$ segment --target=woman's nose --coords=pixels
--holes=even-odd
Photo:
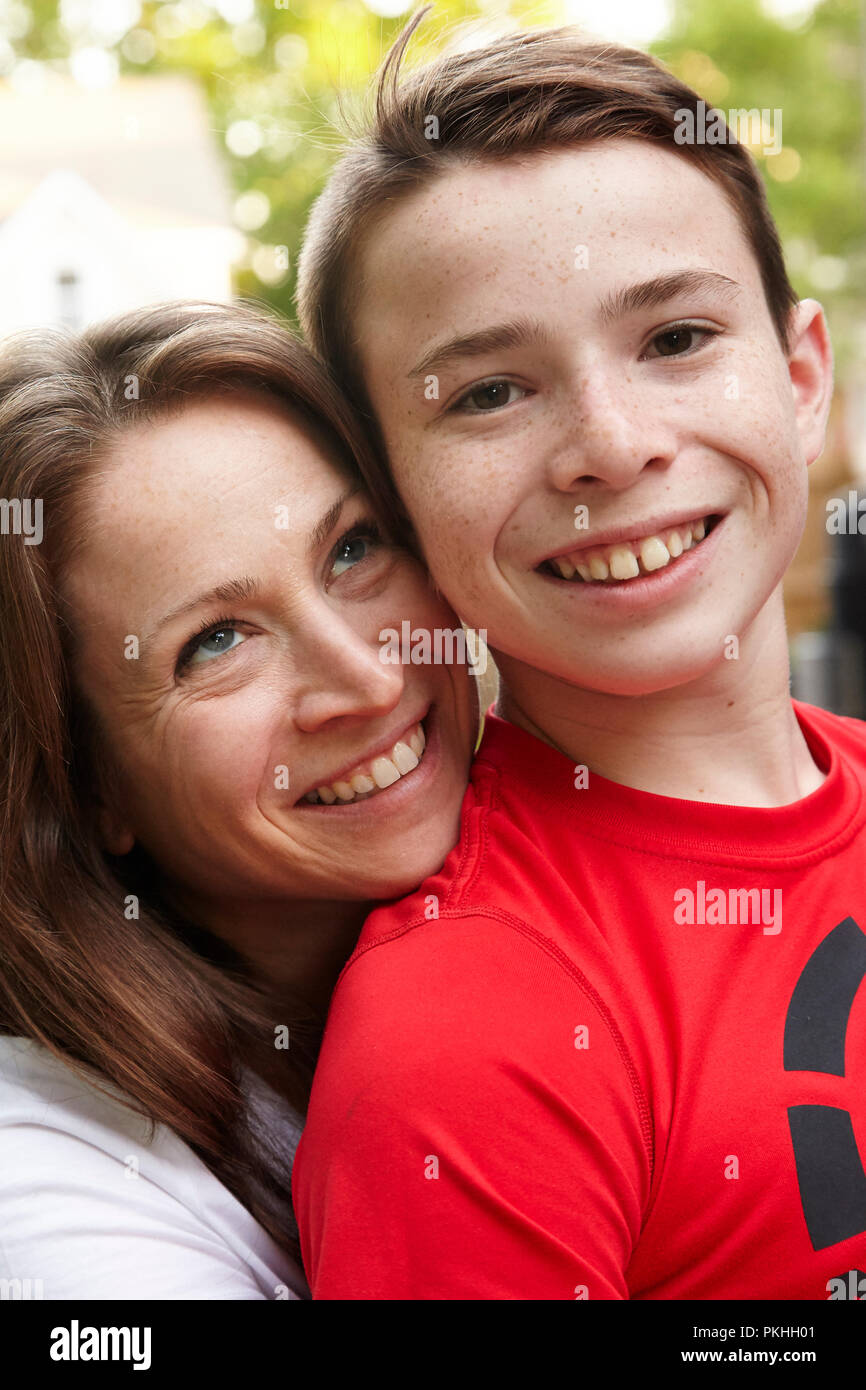
[[[349,717],[374,717],[386,714],[399,704],[405,685],[402,666],[386,663],[380,660],[383,644],[328,615],[315,631],[296,650],[292,668],[300,674],[295,696],[295,717],[298,725],[304,732],[314,732],[330,720]]]

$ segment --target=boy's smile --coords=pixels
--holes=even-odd
[[[634,139],[470,165],[455,164],[436,182],[390,207],[364,241],[355,325],[369,397],[380,421],[394,477],[440,589],[469,625],[482,626],[504,672],[527,666],[590,690],[616,695],[642,695],[699,679],[720,666],[729,635],[748,645],[753,620],[776,594],[804,527],[808,465],[820,452],[829,393],[829,355],[820,307],[807,300],[792,313],[791,356],[786,360],[766,302],[758,263],[722,188],[675,152]]]
[[[560,590],[564,585],[575,592],[573,603],[590,606],[587,611],[603,624],[613,615],[622,620],[627,615],[637,618],[660,604],[673,602],[675,597],[686,591],[698,573],[705,569],[714,552],[723,518],[710,517],[691,523],[660,526],[640,540],[630,540],[611,545],[595,545],[542,564],[537,572]]]

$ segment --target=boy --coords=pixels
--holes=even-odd
[[[310,222],[298,288],[305,331],[377,422],[389,469],[373,485],[401,498],[435,580],[468,625],[485,627],[503,680],[465,796],[460,843],[416,895],[372,914],[336,991],[293,1182],[308,1275],[317,1298],[504,1299],[828,1299],[866,1262],[866,990],[854,1000],[866,969],[866,728],[790,701],[781,582],[804,527],[808,466],[821,451],[831,389],[831,354],[820,305],[795,301],[757,172],[742,145],[676,139],[698,97],[645,55],[554,31],[516,34],[396,80],[410,26],[384,66],[374,129],[339,165]]]

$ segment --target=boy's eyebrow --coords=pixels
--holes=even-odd
[[[734,297],[742,288],[737,282],[717,272],[699,269],[689,269],[663,275],[614,291],[602,300],[599,307],[599,318],[604,325],[638,310],[656,307],[681,294],[694,294],[707,291],[721,293],[727,297]]]
[[[407,374],[409,379],[428,374],[434,368],[439,369],[456,359],[476,356],[521,345],[528,342],[538,343],[550,340],[550,331],[538,320],[522,317],[511,321],[458,336],[435,345],[425,353],[419,361]]]
[[[680,294],[713,291],[733,298],[743,288],[735,281],[717,272],[698,269],[688,269],[659,276],[613,292],[603,299],[598,310],[601,322],[607,324],[632,312],[660,305]],[[522,317],[515,320],[454,337],[432,347],[406,375],[410,380],[439,369],[457,359],[468,358],[531,343],[550,341],[551,331],[538,320]]]

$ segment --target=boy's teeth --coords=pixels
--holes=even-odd
[[[424,753],[426,742],[423,726],[419,723],[405,738],[396,742],[389,755],[376,757],[368,767],[360,768],[348,778],[336,781],[332,784],[320,786],[306,795],[306,801],[331,805],[338,801],[346,803],[386,788],[417,767]]]
[[[706,518],[670,530],[664,537],[655,535],[637,541],[600,548],[596,551],[585,551],[558,557],[550,563],[562,579],[573,580],[576,574],[582,582],[613,582],[631,579],[663,568],[706,537]]]
[[[638,562],[632,551],[626,545],[618,545],[612,549],[609,559],[610,574],[613,579],[622,580],[633,578],[639,574],[639,567]]]
[[[668,563],[671,557],[669,551],[662,540],[657,537],[651,537],[640,544],[640,560],[644,570],[651,572],[664,566]]]

